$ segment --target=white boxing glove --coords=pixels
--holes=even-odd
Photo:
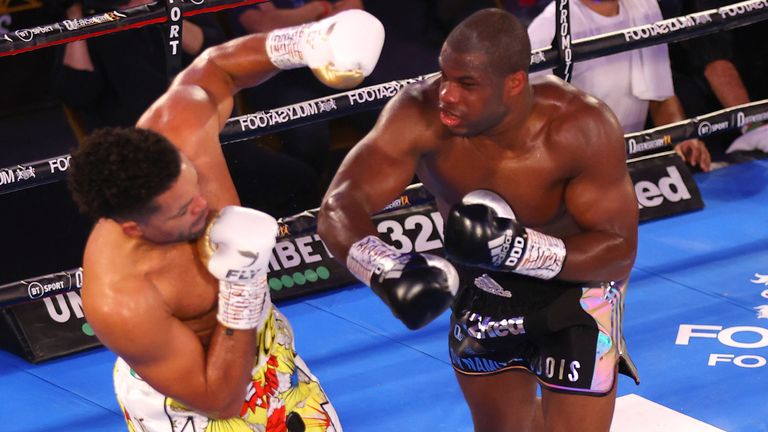
[[[256,210],[237,206],[226,206],[210,223],[205,233],[200,239],[201,253],[211,274],[219,280],[219,301],[217,318],[222,325],[234,329],[251,329],[260,327],[268,314],[271,303],[267,281],[268,264],[272,250],[275,244],[278,227],[276,220],[267,214]]]
[[[378,60],[384,41],[384,27],[378,19],[366,11],[355,9],[344,11],[319,21],[293,27],[277,29],[268,34],[266,43],[267,53],[272,63],[280,69],[290,69],[306,66],[310,67],[319,80],[330,87],[338,89],[347,89],[359,85],[373,70]]]

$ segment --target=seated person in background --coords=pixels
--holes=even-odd
[[[383,26],[372,16],[362,11],[351,11],[313,24],[317,30],[304,33],[294,27],[243,37],[206,50],[178,75],[165,93],[129,128],[104,128],[92,133],[72,155],[68,186],[81,210],[96,220],[84,251],[82,301],[85,315],[100,341],[119,356],[113,371],[116,395],[130,431],[263,431],[267,432],[342,431],[338,418],[323,389],[295,351],[292,329],[284,316],[271,304],[266,275],[279,224],[272,217],[260,211],[242,207],[223,156],[218,136],[233,110],[233,95],[241,88],[260,84],[282,69],[306,66],[331,72],[320,77],[330,84],[369,74],[377,61],[384,35]],[[307,65],[305,58],[317,61]],[[316,38],[331,33],[334,37]]]
[[[84,133],[106,126],[129,126],[135,124],[139,117],[168,87],[163,26],[153,25],[74,42],[59,47],[61,58],[53,70],[53,89],[67,106],[75,112]],[[225,145],[224,151],[234,182],[238,185],[241,201],[251,207],[259,208],[275,217],[289,216],[319,205],[320,191],[312,186],[318,183],[316,174],[303,163],[250,140]],[[182,32],[182,64],[187,65],[206,48],[224,41],[224,32],[212,14],[202,14],[184,20]],[[66,11],[67,18],[73,19],[94,14],[101,10],[114,10],[113,3],[95,0],[84,4],[75,1]],[[124,9],[148,3],[148,0],[129,0],[118,7]],[[260,187],[266,183],[274,184],[271,188]]]
[[[679,100],[675,95],[673,85],[667,46],[663,44],[575,63],[573,67],[571,84],[589,94],[601,99],[615,112],[626,134],[644,130],[649,110],[654,125],[658,126],[683,120],[686,118]],[[572,36],[573,40],[602,34],[658,21],[663,19],[656,1],[636,0],[575,0],[570,3]],[[533,49],[543,48],[552,44],[555,33],[555,5],[553,1],[532,21],[528,29]],[[690,139],[675,145],[675,151],[691,165],[707,172],[710,168],[711,158],[706,146],[699,139]]]
[[[532,20],[541,13],[541,11],[553,0],[498,0],[502,7],[517,16],[526,26],[529,25]]]
[[[58,47],[60,58],[53,70],[53,90],[67,106],[75,111],[86,133],[103,126],[132,126],[156,98],[164,92],[168,85],[165,55],[164,26],[153,25],[73,42]],[[187,65],[206,48],[223,42],[225,38],[223,31],[211,14],[204,14],[183,20],[181,48],[183,65]],[[113,5],[113,2],[102,2],[92,0],[86,3],[76,2],[66,9],[66,19],[75,19],[114,9],[100,4]],[[151,3],[147,0],[120,1],[119,10]]]
[[[675,90],[686,112],[692,116],[707,114],[721,109],[749,103],[750,97],[741,75],[735,64],[734,37],[732,31],[721,31],[716,33],[685,40],[678,43],[670,44],[670,54]],[[665,19],[710,9],[716,9],[732,3],[728,0],[667,0],[660,3]],[[703,138],[714,160],[730,159],[725,156],[725,152],[733,140],[749,129],[745,128],[741,131],[730,131]],[[753,128],[758,125],[748,127]]]
[[[253,33],[267,32],[279,27],[299,25],[351,9],[362,9],[362,0],[341,0],[332,2],[321,0],[312,1],[294,0],[276,0],[274,1],[228,11],[233,36],[240,36]],[[251,112],[270,109],[307,101],[339,92],[318,83],[310,71],[303,69],[294,69],[280,74],[271,81],[271,85],[247,89],[243,91],[245,110]],[[319,177],[323,174],[330,144],[330,129],[328,120],[289,129],[278,134],[282,152],[310,167],[314,175]],[[319,189],[311,208],[319,205]],[[317,186],[319,181],[306,183]]]

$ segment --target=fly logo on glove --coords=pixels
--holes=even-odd
[[[224,326],[235,329],[251,329],[260,327],[265,320],[271,304],[267,279],[267,274],[270,254],[276,242],[278,227],[276,220],[265,213],[247,208],[235,206],[227,206],[211,221],[200,241],[201,254],[210,273],[219,280],[219,302],[217,318]]]

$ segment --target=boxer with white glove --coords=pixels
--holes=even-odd
[[[362,10],[355,9],[344,11],[319,21],[298,26],[276,29],[268,34],[266,44],[268,57],[275,66],[281,69],[290,69],[308,66],[322,83],[337,89],[347,89],[359,85],[373,70],[378,60],[384,41],[384,28],[380,21],[369,13]]]
[[[347,257],[347,267],[352,274],[372,289],[389,307],[393,314],[410,329],[417,329],[423,327],[447,309],[451,304],[458,289],[459,280],[458,273],[448,261],[435,255],[415,253],[403,254],[377,237],[368,236],[352,244]]]
[[[514,212],[506,201],[496,193],[488,190],[476,190],[464,196],[462,200],[451,208],[445,228],[445,252],[451,258],[462,263],[497,271],[509,271],[542,279],[552,279],[560,273],[566,257],[566,249],[563,240],[539,232],[522,226],[516,219]]]
[[[207,267],[210,273],[219,280],[218,320],[224,326],[231,329],[247,330],[261,327],[272,305],[267,280],[267,271],[271,252],[276,242],[278,227],[276,220],[267,214],[256,210],[237,206],[227,206],[211,221],[205,233],[200,239],[203,259],[207,259]]]

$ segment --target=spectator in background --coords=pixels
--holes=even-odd
[[[735,63],[736,57],[733,31],[715,33],[670,44],[670,55],[675,89],[685,110],[689,115],[696,116],[705,114],[725,108],[729,108],[750,102],[750,96],[741,74]],[[710,9],[717,9],[733,2],[724,0],[666,0],[661,3],[663,16],[667,19]],[[706,137],[704,140],[714,160],[731,160],[725,153],[732,141],[748,128],[741,131],[731,131]]]
[[[541,13],[541,11],[553,0],[499,0],[501,6],[515,15],[527,26],[537,16]]]
[[[280,26],[297,25],[353,8],[363,8],[381,20],[387,30],[387,35],[377,67],[361,86],[367,86],[403,79],[413,78],[438,71],[437,59],[443,40],[458,22],[475,11],[496,4],[494,0],[398,0],[376,1],[346,0],[329,1],[277,0],[270,2],[231,11],[229,20],[234,36],[256,32],[267,31]],[[339,93],[319,84],[310,71],[302,69],[284,71],[270,80],[271,85],[247,89],[244,95],[248,112],[274,108]],[[277,134],[284,152],[312,167],[325,183],[334,175],[339,160],[329,157],[329,148],[332,140],[330,122],[326,121],[291,129]],[[333,137],[337,139],[348,139],[350,146],[369,131],[378,116],[378,109],[356,113],[334,121],[334,126],[351,136]]]
[[[166,73],[164,31],[164,26],[147,26],[140,28],[73,42],[59,48],[60,58],[53,71],[53,92],[59,96],[65,104],[77,114],[85,133],[102,126],[129,126],[134,124],[150,104],[165,91],[168,84]],[[204,14],[183,21],[181,48],[183,66],[188,65],[194,57],[207,47],[222,43],[225,39],[223,32],[211,14]],[[115,2],[92,0],[86,3],[74,2],[66,10],[66,19],[75,19],[105,11],[115,9]],[[120,1],[118,8],[125,9],[150,3],[146,0]]]
[[[617,116],[626,134],[644,130],[649,111],[654,125],[658,126],[683,120],[687,117],[680,102],[675,94],[667,46],[663,44],[620,53],[573,64],[571,84],[607,103]],[[579,39],[655,22],[663,19],[657,1],[637,0],[576,0],[570,3],[572,39]],[[555,3],[551,2],[531,23],[528,28],[533,50],[551,45],[555,34]],[[707,172],[710,168],[711,157],[704,143],[697,139],[690,139],[677,144],[674,149],[689,164]]]
[[[316,0],[312,1],[296,0],[275,0],[269,2],[229,11],[230,23],[234,37],[255,33],[267,32],[277,28],[299,25],[324,18],[344,10],[364,8],[361,0],[342,0],[334,1]],[[319,83],[310,70],[303,68],[285,71],[272,78],[269,86],[259,86],[242,91],[246,112],[252,112],[290,105],[330,95],[339,92]],[[317,177],[324,173],[330,143],[330,129],[328,120],[297,127],[278,133],[282,151],[311,168]],[[315,205],[320,204],[318,199]]]
[[[387,34],[380,58],[376,68],[366,81],[370,85],[378,84],[435,73],[439,71],[438,57],[445,38],[458,23],[474,12],[484,8],[497,6],[497,2],[492,0],[387,0],[387,1],[366,1],[366,10],[381,20],[387,30]],[[371,130],[379,115],[380,110],[370,110],[346,117],[353,125],[358,135],[354,141],[356,142]]]
[[[108,126],[133,126],[139,117],[168,87],[164,37],[165,27],[153,25],[74,42],[59,47],[60,58],[53,70],[53,90],[76,115],[82,133],[88,133],[98,128]],[[275,217],[289,216],[319,205],[320,195],[317,176],[312,170],[291,158],[249,140],[223,146],[229,168],[243,205],[259,209]],[[182,65],[186,67],[205,48],[222,43],[225,39],[224,31],[213,14],[202,14],[183,20],[182,37]],[[91,0],[67,4],[66,19],[75,19],[107,10],[126,9],[150,3],[146,0]]]

